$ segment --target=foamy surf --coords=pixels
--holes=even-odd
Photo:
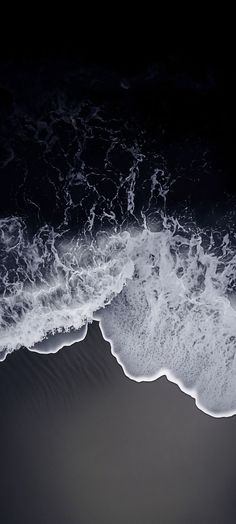
[[[177,220],[164,218],[162,224],[157,224],[155,230],[149,229],[144,221],[143,226],[123,231],[108,231],[86,238],[80,235],[71,238],[47,226],[30,238],[24,222],[17,217],[1,220],[1,297],[0,301],[1,325],[0,355],[2,360],[11,352],[23,346],[38,352],[54,352],[85,337],[87,324],[98,318],[104,337],[111,342],[113,352],[127,376],[137,381],[154,380],[164,374],[180,386],[182,390],[194,397],[199,408],[214,416],[226,416],[236,413],[236,315],[234,290],[236,273],[236,261],[235,250],[227,234],[222,238],[182,226]]]

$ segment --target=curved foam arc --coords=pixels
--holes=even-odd
[[[88,324],[86,324],[79,330],[74,332],[62,333],[57,333],[53,335],[49,336],[42,341],[29,348],[28,347],[29,351],[34,352],[41,354],[49,354],[53,353],[54,354],[64,347],[68,347],[73,345],[74,343],[79,342],[85,339],[87,335],[88,328]]]
[[[151,381],[163,375],[179,385],[181,389],[196,399],[197,406],[205,412],[216,417],[229,416],[236,413],[236,362],[235,357],[236,325],[235,298],[232,294],[232,275],[235,275],[235,256],[231,260],[231,267],[228,258],[225,273],[217,267],[224,259],[205,252],[198,242],[189,251],[187,258],[179,260],[167,245],[170,239],[173,244],[177,240],[161,234],[151,234],[143,246],[142,256],[139,248],[139,257],[136,263],[136,278],[129,279],[120,294],[116,296],[109,307],[104,309],[95,316],[100,322],[103,333],[112,346],[112,351],[128,377],[138,381]],[[185,267],[183,275],[179,278],[178,272],[179,261]],[[156,266],[149,262],[151,253],[151,262],[155,257],[159,270],[155,275]]]
[[[127,369],[126,365],[122,361],[117,353],[115,352],[113,343],[111,339],[106,334],[105,330],[102,325],[102,321],[99,315],[95,315],[94,320],[98,321],[103,337],[110,345],[112,354],[116,359],[118,363],[121,367],[125,375],[130,379],[138,383],[145,382],[151,382],[156,380],[164,376],[171,382],[175,384],[179,387],[182,392],[192,397],[195,401],[196,407],[205,413],[205,414],[215,418],[227,418],[236,415],[236,410],[230,410],[220,413],[216,413],[205,408],[198,398],[197,391],[193,388],[186,388],[183,384],[181,380],[177,378],[169,369],[163,368],[158,372],[150,376],[142,375],[138,377],[133,375]]]

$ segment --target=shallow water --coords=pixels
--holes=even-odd
[[[205,522],[212,524],[218,522],[234,523],[236,512],[234,492],[235,470],[235,444],[236,424],[235,419],[214,419],[197,409],[192,398],[182,394],[178,387],[164,378],[148,383],[138,383],[128,379],[112,355],[108,344],[102,338],[98,324],[94,323],[89,329],[85,340],[68,348],[61,349],[57,354],[40,355],[23,350],[10,355],[2,364],[0,370],[0,416],[1,428],[0,441],[3,452],[1,462],[1,514],[4,522],[47,523],[52,522],[77,524],[110,523],[139,524],[156,522],[181,524]]]

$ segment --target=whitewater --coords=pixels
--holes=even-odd
[[[199,408],[213,416],[227,416],[236,412],[236,304],[234,290],[236,271],[236,253],[229,236],[225,235],[221,240],[184,226],[177,219],[165,217],[150,229],[144,220],[142,228],[134,226],[127,230],[99,232],[90,238],[80,235],[71,237],[46,226],[30,238],[23,220],[17,217],[1,219],[0,226],[1,278],[0,323],[1,330],[0,349],[1,360],[14,351],[23,347],[40,352],[54,352],[64,345],[68,345],[85,337],[87,324],[98,319],[104,336],[111,343],[113,353],[127,376],[137,381],[153,380],[164,374],[179,385],[182,390],[194,397]]]
[[[9,214],[2,212],[0,220],[0,360],[23,347],[42,353],[54,352],[85,337],[89,323],[98,320],[104,337],[111,345],[111,350],[127,376],[136,381],[149,381],[165,375],[193,398],[200,409],[216,418],[236,414],[236,254],[234,202],[224,197],[227,209],[219,210],[212,200],[212,208],[199,207],[205,191],[211,189],[215,175],[202,140],[166,146],[162,133],[153,139],[134,119],[127,118],[112,107],[94,105],[87,100],[73,106],[65,98],[53,96],[45,100],[35,116],[23,110],[16,110],[3,131],[4,156],[0,166],[5,174],[6,197],[3,201]]]

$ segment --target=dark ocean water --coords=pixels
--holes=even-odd
[[[228,62],[218,48],[215,53],[174,49],[156,56],[110,60],[76,53],[31,51],[2,58],[0,66],[0,315],[0,403],[2,463],[0,479],[1,511],[3,523],[136,524],[234,523],[236,516],[234,497],[235,463],[235,417],[215,419],[202,411],[218,417],[236,413],[236,339],[235,286],[236,280],[234,142],[231,96],[232,84]],[[64,342],[64,336],[79,340],[87,323],[89,327],[86,338],[53,354]],[[105,337],[113,341],[113,349],[103,338],[97,322],[90,323],[99,316]],[[164,377],[154,380],[164,370],[189,396]]]

